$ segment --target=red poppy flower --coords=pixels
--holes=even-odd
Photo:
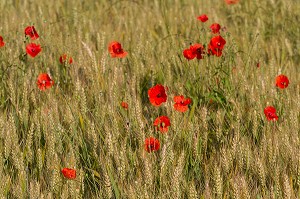
[[[258,62],[257,61],[256,67],[259,68],[260,67],[260,63]]]
[[[26,50],[27,54],[28,54],[32,57],[35,57],[40,51],[41,53],[41,46],[39,45],[34,44],[36,43],[31,43],[26,46]]]
[[[45,90],[52,87],[54,84],[54,82],[47,73],[43,73],[38,76],[37,84],[40,90],[44,91]]]
[[[64,54],[60,56],[59,60],[61,64],[67,63],[68,61],[69,64],[73,63],[73,61],[72,57],[68,56],[65,54]]]
[[[205,14],[202,15],[196,18],[202,22],[206,22],[208,19],[207,15]]]
[[[264,109],[264,113],[267,118],[267,120],[272,121],[276,121],[278,120],[278,116],[276,114],[276,110],[273,106],[269,106]]]
[[[165,87],[159,84],[149,89],[148,92],[149,99],[151,104],[155,106],[160,106],[162,103],[167,101],[167,96],[165,91]]]
[[[4,37],[0,36],[0,47],[6,46],[5,45],[5,41],[4,43],[3,38]]]
[[[68,168],[63,168],[61,171],[65,178],[70,179],[75,179],[76,177],[76,170]]]
[[[147,138],[146,137],[144,144],[144,149],[149,153],[153,151],[158,151],[160,147],[160,143],[158,139],[151,137]]]
[[[204,48],[201,44],[195,43],[197,44],[191,45],[189,49],[185,49],[183,52],[184,57],[189,60],[191,60],[195,58],[196,56],[198,60],[199,59],[203,59],[204,49]]]
[[[282,75],[277,76],[276,79],[276,86],[280,88],[280,89],[284,89],[284,88],[288,87],[289,81],[288,77],[284,75],[280,74]]]
[[[124,109],[128,109],[128,103],[127,103],[123,101],[122,103],[121,101],[121,105]]]
[[[114,41],[110,43],[108,49],[111,55],[111,57],[114,57],[112,58],[116,57],[121,58],[125,57],[128,53],[122,49],[122,47],[120,43],[115,41]]]
[[[197,56],[189,49],[185,49],[183,52],[184,57],[189,60],[191,60],[195,58]]]
[[[184,96],[182,95],[178,96],[175,96],[174,99],[175,104],[174,105],[174,109],[180,112],[184,112],[188,110],[188,106],[191,102],[191,99],[189,98],[184,98]]]
[[[164,133],[168,131],[168,127],[170,126],[170,119],[166,116],[161,116],[157,118],[156,118],[154,122],[154,126],[158,126],[156,127],[158,128],[160,132]]]
[[[222,51],[226,42],[220,35],[213,37],[210,42],[208,46],[208,53],[211,54],[218,56],[218,57],[222,55]]]
[[[211,25],[210,28],[212,31],[212,33],[216,34],[220,34],[220,32],[219,32],[221,28],[221,26],[217,23],[215,23]]]
[[[239,0],[226,0],[224,1],[228,4],[235,4],[239,2]]]
[[[38,38],[39,38],[39,36],[37,32],[34,27],[35,26],[29,26],[25,28],[25,35],[29,36],[32,40],[34,40]]]

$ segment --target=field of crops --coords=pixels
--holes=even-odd
[[[58,0],[54,1],[24,0],[0,0],[0,198],[36,199],[49,198],[88,198],[192,199],[229,198],[300,198],[300,0],[108,0]]]

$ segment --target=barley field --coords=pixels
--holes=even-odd
[[[294,0],[108,0],[41,1],[37,0],[0,0],[0,143],[0,198],[35,199],[60,198],[64,199],[87,198],[163,199],[258,198],[300,198],[300,1]]]

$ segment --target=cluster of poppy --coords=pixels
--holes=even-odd
[[[202,44],[200,44],[196,43],[196,44],[190,46],[190,48],[184,50],[183,53],[184,57],[189,60],[191,60],[195,58],[199,59],[203,59],[203,55],[205,54],[205,50]]]
[[[38,76],[37,83],[36,81],[38,88],[42,91],[43,91],[50,88],[54,85],[54,81],[51,78],[47,73],[42,73]],[[33,43],[29,43],[26,47],[26,53],[33,58],[38,55],[41,51],[42,50],[40,45]],[[29,26],[25,28],[25,36],[30,38],[31,40],[35,40],[39,38],[39,35],[36,30],[34,26]],[[70,179],[75,179],[76,177],[76,170],[68,168],[63,168],[61,171],[65,178]],[[62,64],[67,61],[67,54],[66,56],[65,54],[61,56],[59,60]],[[0,47],[6,46],[2,36],[0,36]],[[70,56],[68,61],[70,65],[73,61],[71,57]]]
[[[149,89],[148,92],[149,101],[153,106],[158,107],[162,105],[162,103],[166,102],[167,100],[166,88],[162,85],[158,84]],[[182,95],[178,96],[174,96],[174,104],[173,106],[175,110],[181,112],[185,112],[188,110],[188,106],[191,102],[191,98],[186,98]],[[162,133],[164,133],[168,132],[169,128],[170,124],[171,126],[170,119],[166,116],[160,116],[155,119],[153,124],[156,128],[156,129]],[[153,137],[150,137],[145,139],[144,143],[144,147],[147,152],[150,152],[159,150],[160,146],[160,144],[159,140]],[[122,107],[127,110],[128,108],[128,104],[124,101],[120,103]]]
[[[34,43],[30,43],[26,46],[26,50],[27,54],[31,56],[32,57],[34,57],[38,55],[42,50],[40,45]],[[35,29],[35,27],[33,26],[29,26],[25,28],[25,36],[30,38],[31,40],[35,40],[39,38],[39,35]]]
[[[38,76],[37,83],[38,87],[41,91],[45,91],[45,90],[50,88],[54,85],[54,81],[51,78],[47,73],[42,73]],[[30,56],[34,58],[35,57],[42,51],[41,45],[33,43],[30,43],[26,45],[26,53]],[[31,40],[35,40],[39,38],[39,35],[36,30],[34,26],[29,26],[25,28],[25,37],[27,37],[31,39]],[[73,58],[65,54],[64,54],[60,56],[59,60],[61,64],[66,64],[66,63],[70,64],[73,63]],[[3,38],[1,36],[0,38],[0,47],[3,46],[4,46]]]
[[[36,82],[38,87],[41,91],[45,91],[45,90],[50,88],[54,85],[54,81],[51,78],[47,73],[41,73],[38,77]],[[37,44],[33,43],[30,43],[26,45],[26,53],[33,58],[37,56],[42,50],[41,46]],[[35,40],[39,38],[39,35],[36,30],[34,26],[29,26],[25,28],[25,37],[29,37],[31,40]],[[76,177],[76,170],[68,168],[63,168],[61,171],[64,176],[65,177],[69,179],[75,179]],[[72,57],[68,57],[65,53],[59,59],[60,63],[62,64],[67,63],[67,61],[70,65],[73,61]],[[0,36],[0,47],[6,46],[2,36]]]
[[[167,101],[167,96],[165,87],[159,84],[158,84],[148,90],[149,101],[153,106],[158,107],[163,103]],[[225,39],[218,35],[213,37],[208,45],[207,54],[212,55],[221,56],[223,48],[226,43]],[[196,58],[202,60],[205,53],[205,48],[202,44],[196,43],[183,51],[183,56],[189,60]],[[124,58],[128,53],[124,51],[121,44],[117,41],[113,41],[108,45],[108,50],[112,58]],[[174,97],[174,109],[180,112],[184,112],[188,110],[188,106],[191,102],[191,98],[186,98],[182,95]],[[166,116],[159,116],[154,121],[153,125],[162,133],[168,132],[168,129],[171,124],[170,119]],[[43,73],[38,76],[37,84],[39,89],[43,91],[53,86],[54,82],[48,74]],[[160,149],[160,141],[153,137],[147,137],[144,142],[144,149],[149,153]],[[41,51],[41,46],[34,43],[31,43],[26,46],[26,53],[32,57],[37,56]],[[269,106],[264,109],[264,113],[268,120],[276,121],[278,118],[275,107]],[[289,82],[288,78],[284,75],[280,75],[276,77],[276,87],[283,89],[288,86]],[[25,35],[29,37],[33,40],[38,39],[39,36],[33,25],[25,28]],[[64,176],[69,179],[76,179],[76,170],[68,168],[63,168],[61,171]],[[61,64],[70,64],[74,61],[69,55],[64,54],[59,59]],[[210,28],[213,34],[220,34],[221,25],[215,23],[210,26]],[[196,18],[202,22],[206,22],[209,18],[204,14]],[[238,2],[238,0],[225,0],[227,4],[234,4]],[[120,104],[124,109],[128,109],[128,105],[125,101]],[[2,37],[0,35],[0,47],[3,47],[5,44]]]
[[[218,57],[222,55],[222,51],[226,42],[220,35],[219,35],[212,38],[208,46],[208,55],[214,55],[218,56]],[[205,50],[202,44],[195,44],[190,46],[190,48],[183,51],[183,55],[189,60],[193,59],[197,57],[197,59],[203,59],[203,55],[205,54]],[[267,118],[267,120],[271,121],[275,121],[279,119],[276,113],[276,109],[272,106],[269,106],[264,109],[264,113]],[[276,81],[275,85],[279,88],[282,89],[286,88],[288,86],[289,82],[288,78],[284,75],[281,75],[277,76],[275,81]],[[213,34],[220,34],[220,31],[221,27],[219,24],[215,23],[210,26],[210,28]],[[200,21],[204,23],[208,20],[207,14],[203,14],[196,18]],[[224,1],[228,4],[235,4],[239,2],[239,0],[226,0]],[[259,68],[261,64],[257,63],[257,67]]]
[[[288,87],[289,83],[289,80],[287,76],[281,74],[276,77],[275,82],[276,87],[281,88],[279,89],[284,89]],[[278,116],[277,116],[275,107],[271,106],[269,106],[264,109],[264,113],[268,121],[276,121],[278,120]]]
[[[167,101],[167,96],[165,87],[159,84],[158,84],[148,90],[148,94],[149,100],[152,105],[156,107],[159,107],[163,103]],[[174,109],[180,112],[184,112],[188,110],[188,106],[191,102],[191,98],[186,98],[182,95],[178,96],[175,96],[174,99],[174,106],[173,104]],[[170,125],[171,125],[170,120],[167,116],[160,116],[155,119],[153,124],[161,133],[165,133],[168,132],[168,129]],[[145,139],[144,147],[147,152],[150,152],[159,150],[160,146],[160,144],[159,140],[153,137],[148,137],[150,138]]]
[[[149,101],[153,106],[158,107],[163,103],[167,101],[167,97],[166,90],[164,86],[158,84],[148,90]],[[218,35],[211,38],[210,42],[208,45],[207,55],[215,55],[218,57],[222,55],[222,51],[226,42],[222,36]],[[195,58],[199,59],[203,59],[203,55],[205,54],[205,47],[201,44],[197,43],[190,46],[190,48],[184,50],[183,53],[184,57],[190,60]],[[109,44],[108,50],[112,58],[124,58],[128,53],[122,49],[122,45],[118,42],[114,41]],[[174,109],[180,112],[184,112],[188,110],[188,106],[191,102],[191,98],[185,98],[181,95],[174,97]],[[167,132],[170,125],[170,119],[166,116],[160,116],[154,120],[154,124],[160,132],[165,133]],[[147,152],[151,152],[159,150],[160,146],[160,141],[153,137],[147,137],[144,142],[144,147]],[[265,108],[264,112],[268,120],[278,120],[278,116],[276,114],[276,110],[273,106],[269,106]],[[289,81],[287,77],[283,75],[279,75],[276,79],[276,86],[282,89],[288,87]],[[210,26],[210,28],[213,34],[220,34],[221,25],[215,23]],[[205,14],[198,17],[198,20],[205,22],[209,19]],[[226,4],[234,4],[238,2],[238,0],[226,0]],[[128,105],[126,102],[122,102],[121,105],[124,109],[128,109]]]
[[[148,94],[150,103],[154,106],[158,107],[163,103],[167,101],[167,98],[166,91],[165,87],[159,84],[156,85],[148,90]],[[174,99],[175,104],[174,105],[174,109],[180,112],[184,112],[188,110],[188,106],[191,102],[191,99],[189,98],[183,98],[185,97],[181,95],[179,96],[175,96]]]
[[[191,60],[195,58],[199,59],[203,59],[205,54],[210,55],[214,55],[218,57],[222,56],[222,51],[226,43],[226,41],[223,37],[219,35],[220,33],[221,26],[217,23],[213,23],[210,27],[212,33],[215,34],[219,34],[216,36],[212,37],[208,45],[207,51],[205,48],[202,44],[198,43],[196,43],[192,45],[191,44],[189,48],[183,50],[183,54],[186,59]],[[204,23],[208,20],[207,14],[203,14],[196,18],[200,21]]]

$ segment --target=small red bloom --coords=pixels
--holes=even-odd
[[[189,60],[191,60],[195,58],[196,57],[196,53],[195,55],[192,50],[188,49],[185,49],[183,52],[184,57]]]
[[[158,151],[160,147],[160,143],[158,139],[151,137],[147,138],[146,137],[144,144],[144,149],[149,153],[153,151]]]
[[[161,116],[157,118],[156,118],[154,122],[154,126],[158,126],[156,127],[158,128],[160,132],[164,133],[168,131],[168,127],[170,126],[170,119],[166,116]]]
[[[121,101],[121,105],[124,109],[128,109],[128,103],[127,103],[123,101],[122,103]]]
[[[174,109],[180,112],[184,112],[188,110],[188,106],[191,102],[191,99],[189,98],[184,98],[184,96],[182,95],[178,96],[175,96],[174,99],[175,104],[174,105]]]
[[[200,16],[196,18],[202,22],[206,22],[208,19],[207,15],[205,14],[203,14]]]
[[[54,84],[54,82],[47,73],[43,73],[38,76],[37,84],[40,90],[44,91],[45,90],[52,87]]]
[[[61,171],[65,178],[70,179],[75,179],[76,177],[76,170],[68,168],[63,168]]]
[[[191,45],[189,49],[185,49],[183,52],[184,57],[189,60],[191,60],[195,58],[196,56],[198,60],[199,59],[203,59],[204,49],[204,48],[201,44],[195,43],[197,44]]]
[[[114,41],[110,43],[108,49],[111,55],[111,57],[114,57],[112,58],[116,57],[121,58],[125,57],[128,53],[122,49],[122,47],[120,43],[115,41]]]
[[[193,45],[190,47],[191,52],[192,50],[194,54],[196,54],[197,59],[203,59],[204,50],[204,46],[203,48],[202,44],[199,44],[197,43]]]
[[[31,39],[31,40],[35,40],[35,39],[39,38],[39,36],[37,32],[34,27],[35,26],[29,26],[25,28],[25,35],[29,36]]]
[[[31,43],[26,46],[26,50],[27,54],[28,54],[32,57],[34,57],[42,50],[40,45],[36,45],[35,43]]]
[[[149,89],[148,92],[149,99],[151,104],[155,106],[160,106],[162,103],[167,101],[167,96],[165,91],[165,87],[159,84]]]
[[[226,0],[224,1],[228,4],[235,4],[239,2],[239,0]]]
[[[3,38],[4,37],[0,36],[0,47],[6,46],[5,45],[5,41],[4,43]]]
[[[212,33],[216,34],[220,34],[220,32],[219,32],[221,28],[221,26],[217,23],[215,23],[211,25],[210,28],[212,31]]]
[[[280,88],[280,89],[284,89],[284,88],[288,87],[289,81],[288,77],[284,75],[280,74],[282,75],[277,76],[276,79],[276,86]]]
[[[267,118],[267,120],[272,121],[276,121],[278,120],[278,116],[276,114],[276,110],[273,106],[269,106],[264,109],[264,113]]]
[[[73,60],[71,56],[66,56],[68,55],[64,54],[60,56],[59,60],[61,64],[67,63],[68,62],[70,64],[74,63],[73,62]]]
[[[210,42],[208,46],[208,53],[211,54],[218,56],[218,57],[222,55],[222,51],[226,42],[220,35],[213,37]]]
[[[260,63],[258,62],[257,61],[256,67],[259,68],[260,67]]]

